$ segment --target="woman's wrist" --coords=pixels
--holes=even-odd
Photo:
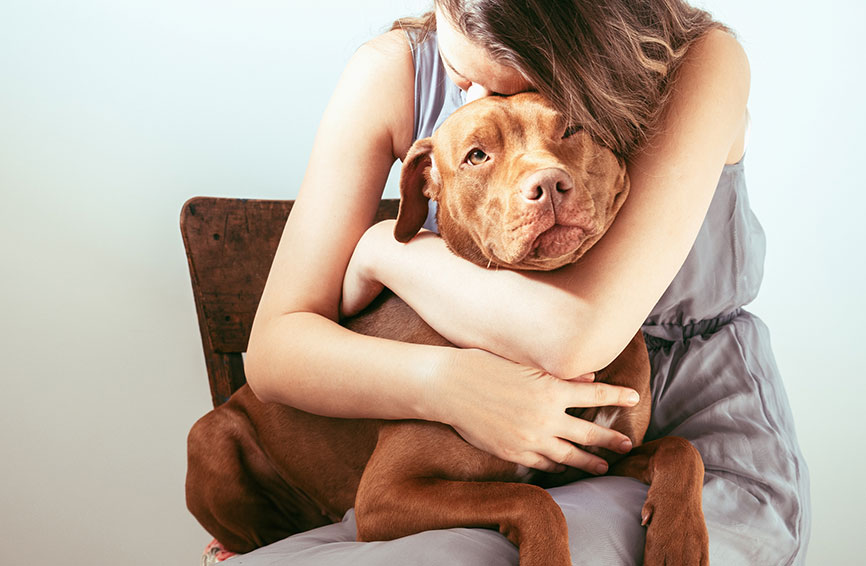
[[[452,370],[455,354],[459,350],[451,347],[432,347],[427,351],[429,355],[417,361],[416,370],[416,382],[418,386],[414,410],[419,419],[450,424],[450,412],[448,408],[448,395],[449,387],[448,383],[453,374]]]
[[[391,283],[405,278],[407,273],[417,273],[419,261],[423,263],[424,251],[430,243],[429,239],[439,240],[438,236],[431,231],[422,229],[413,239],[406,243],[401,243],[394,238],[395,220],[386,220],[373,225],[363,237],[370,253],[366,253],[366,262],[367,276],[387,286]]]
[[[370,227],[364,235],[358,245],[364,245],[362,266],[364,271],[363,275],[369,280],[387,285],[386,279],[389,272],[389,267],[393,265],[393,260],[397,245],[402,245],[394,239],[393,234],[395,220],[385,220]]]
[[[392,252],[388,249],[391,244],[386,233],[389,228],[379,223],[367,229],[355,246],[344,276],[340,308],[340,313],[343,317],[356,315],[367,306],[381,292],[383,287],[382,274],[380,269]]]
[[[399,286],[419,275],[417,249],[418,238],[437,237],[431,232],[424,230],[410,243],[401,243],[394,238],[395,220],[385,220],[371,226],[364,234],[359,242],[352,260],[356,265],[359,276],[367,286]],[[454,394],[454,377],[458,372],[462,351],[453,347],[432,347],[425,349],[425,354],[417,359],[414,365],[417,389],[410,411],[419,419],[450,424],[453,413],[450,409],[449,396]]]

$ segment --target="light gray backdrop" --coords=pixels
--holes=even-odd
[[[428,0],[380,0],[321,2],[198,0],[0,0],[0,421],[0,564],[194,564],[209,538],[184,509],[185,432],[210,404],[186,264],[178,229],[178,211],[188,197],[201,194],[269,198],[294,198],[302,177],[316,125],[345,61],[360,43],[384,29],[396,16],[422,12]],[[704,0],[704,5],[737,30],[752,62],[753,136],[747,159],[752,201],[770,238],[764,288],[752,308],[768,322],[813,477],[814,524],[810,564],[853,564],[858,556],[866,494],[860,474],[866,466],[861,405],[866,396],[860,326],[864,316],[864,134],[862,38],[866,10],[859,0],[768,2]]]

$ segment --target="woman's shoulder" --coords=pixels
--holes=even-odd
[[[361,66],[377,74],[370,79],[377,81],[382,80],[410,84],[414,83],[414,67],[413,48],[406,33],[401,30],[391,30],[369,40],[360,46],[351,59],[349,65]]]
[[[745,151],[749,120],[747,105],[749,95],[751,78],[748,58],[744,48],[733,34],[723,29],[712,29],[693,44],[686,56],[684,64],[685,72],[692,75],[691,84],[716,84],[715,88],[699,90],[715,92],[719,112],[726,112],[734,119],[736,132],[726,160],[727,165],[740,162]],[[688,85],[690,80],[683,81]]]
[[[745,49],[733,34],[726,30],[717,28],[710,30],[692,44],[685,58],[685,64],[694,68],[699,68],[708,73],[724,73],[725,77],[736,81],[737,85],[743,87],[748,90],[750,79],[750,68],[748,59]]]
[[[750,86],[750,67],[745,51],[737,39],[724,29],[712,29],[692,43],[676,71],[662,122],[667,124],[663,129],[684,121],[693,121],[703,129],[728,140],[729,148],[726,163],[736,163],[742,156],[748,112],[747,108]]]
[[[411,59],[411,52],[412,48],[408,34],[404,31],[399,29],[395,29],[386,32],[374,37],[367,41],[362,45],[361,49],[372,50],[386,57],[399,58],[403,58],[407,56]]]
[[[376,117],[384,121],[393,134],[395,156],[402,158],[411,144],[414,113],[414,65],[411,46],[405,31],[393,30],[375,37],[362,44],[353,55],[348,63],[337,88],[356,96],[368,98]]]

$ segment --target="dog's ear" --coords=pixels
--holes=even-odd
[[[427,219],[429,198],[437,193],[436,188],[429,186],[435,183],[430,174],[433,164],[432,159],[433,143],[431,138],[424,138],[418,140],[411,146],[403,163],[401,171],[400,184],[401,197],[396,224],[394,232],[395,239],[403,243],[407,242],[418,233]]]

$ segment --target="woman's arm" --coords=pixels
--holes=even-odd
[[[402,124],[412,124],[412,82],[404,67],[412,65],[406,41],[397,41],[393,35],[380,37],[359,49],[348,64],[322,118],[302,185],[277,250],[252,329],[245,367],[250,386],[262,400],[280,401],[323,415],[359,416],[357,407],[381,406],[378,417],[413,417],[420,409],[410,403],[419,398],[422,376],[407,363],[412,357],[433,355],[428,351],[412,352],[407,348],[393,348],[391,344],[359,336],[342,329],[335,323],[344,270],[358,239],[372,222],[387,175],[396,155],[408,145],[412,134]],[[360,371],[379,374],[379,385],[357,375]],[[406,393],[387,399],[398,379]],[[362,357],[370,359],[370,364],[357,364]],[[376,360],[391,360],[391,365]]]
[[[564,377],[580,375],[606,366],[622,351],[675,276],[687,256],[702,223],[725,162],[739,159],[749,86],[749,63],[739,43],[726,32],[713,31],[692,47],[678,73],[659,133],[628,163],[632,191],[607,234],[576,264],[548,273],[487,270],[453,256],[440,239],[424,233],[405,246],[394,241],[388,225],[372,227],[359,245],[358,269],[350,271],[347,287],[364,288],[370,280],[382,282],[409,303],[430,325],[458,346],[481,348]],[[355,276],[360,284],[348,282]]]
[[[401,32],[392,32],[359,49],[347,67],[323,117],[300,192],[281,238],[254,322],[245,365],[249,385],[262,400],[285,403],[319,415],[396,419],[417,418],[450,423],[473,444],[501,457],[528,466],[551,470],[559,462],[594,472],[603,461],[576,448],[571,442],[623,451],[624,435],[564,414],[567,406],[632,405],[627,389],[585,382],[568,382],[483,351],[407,344],[355,334],[336,324],[345,269],[360,237],[371,224],[394,156],[404,156],[411,142],[414,107],[414,69],[407,41]]]

